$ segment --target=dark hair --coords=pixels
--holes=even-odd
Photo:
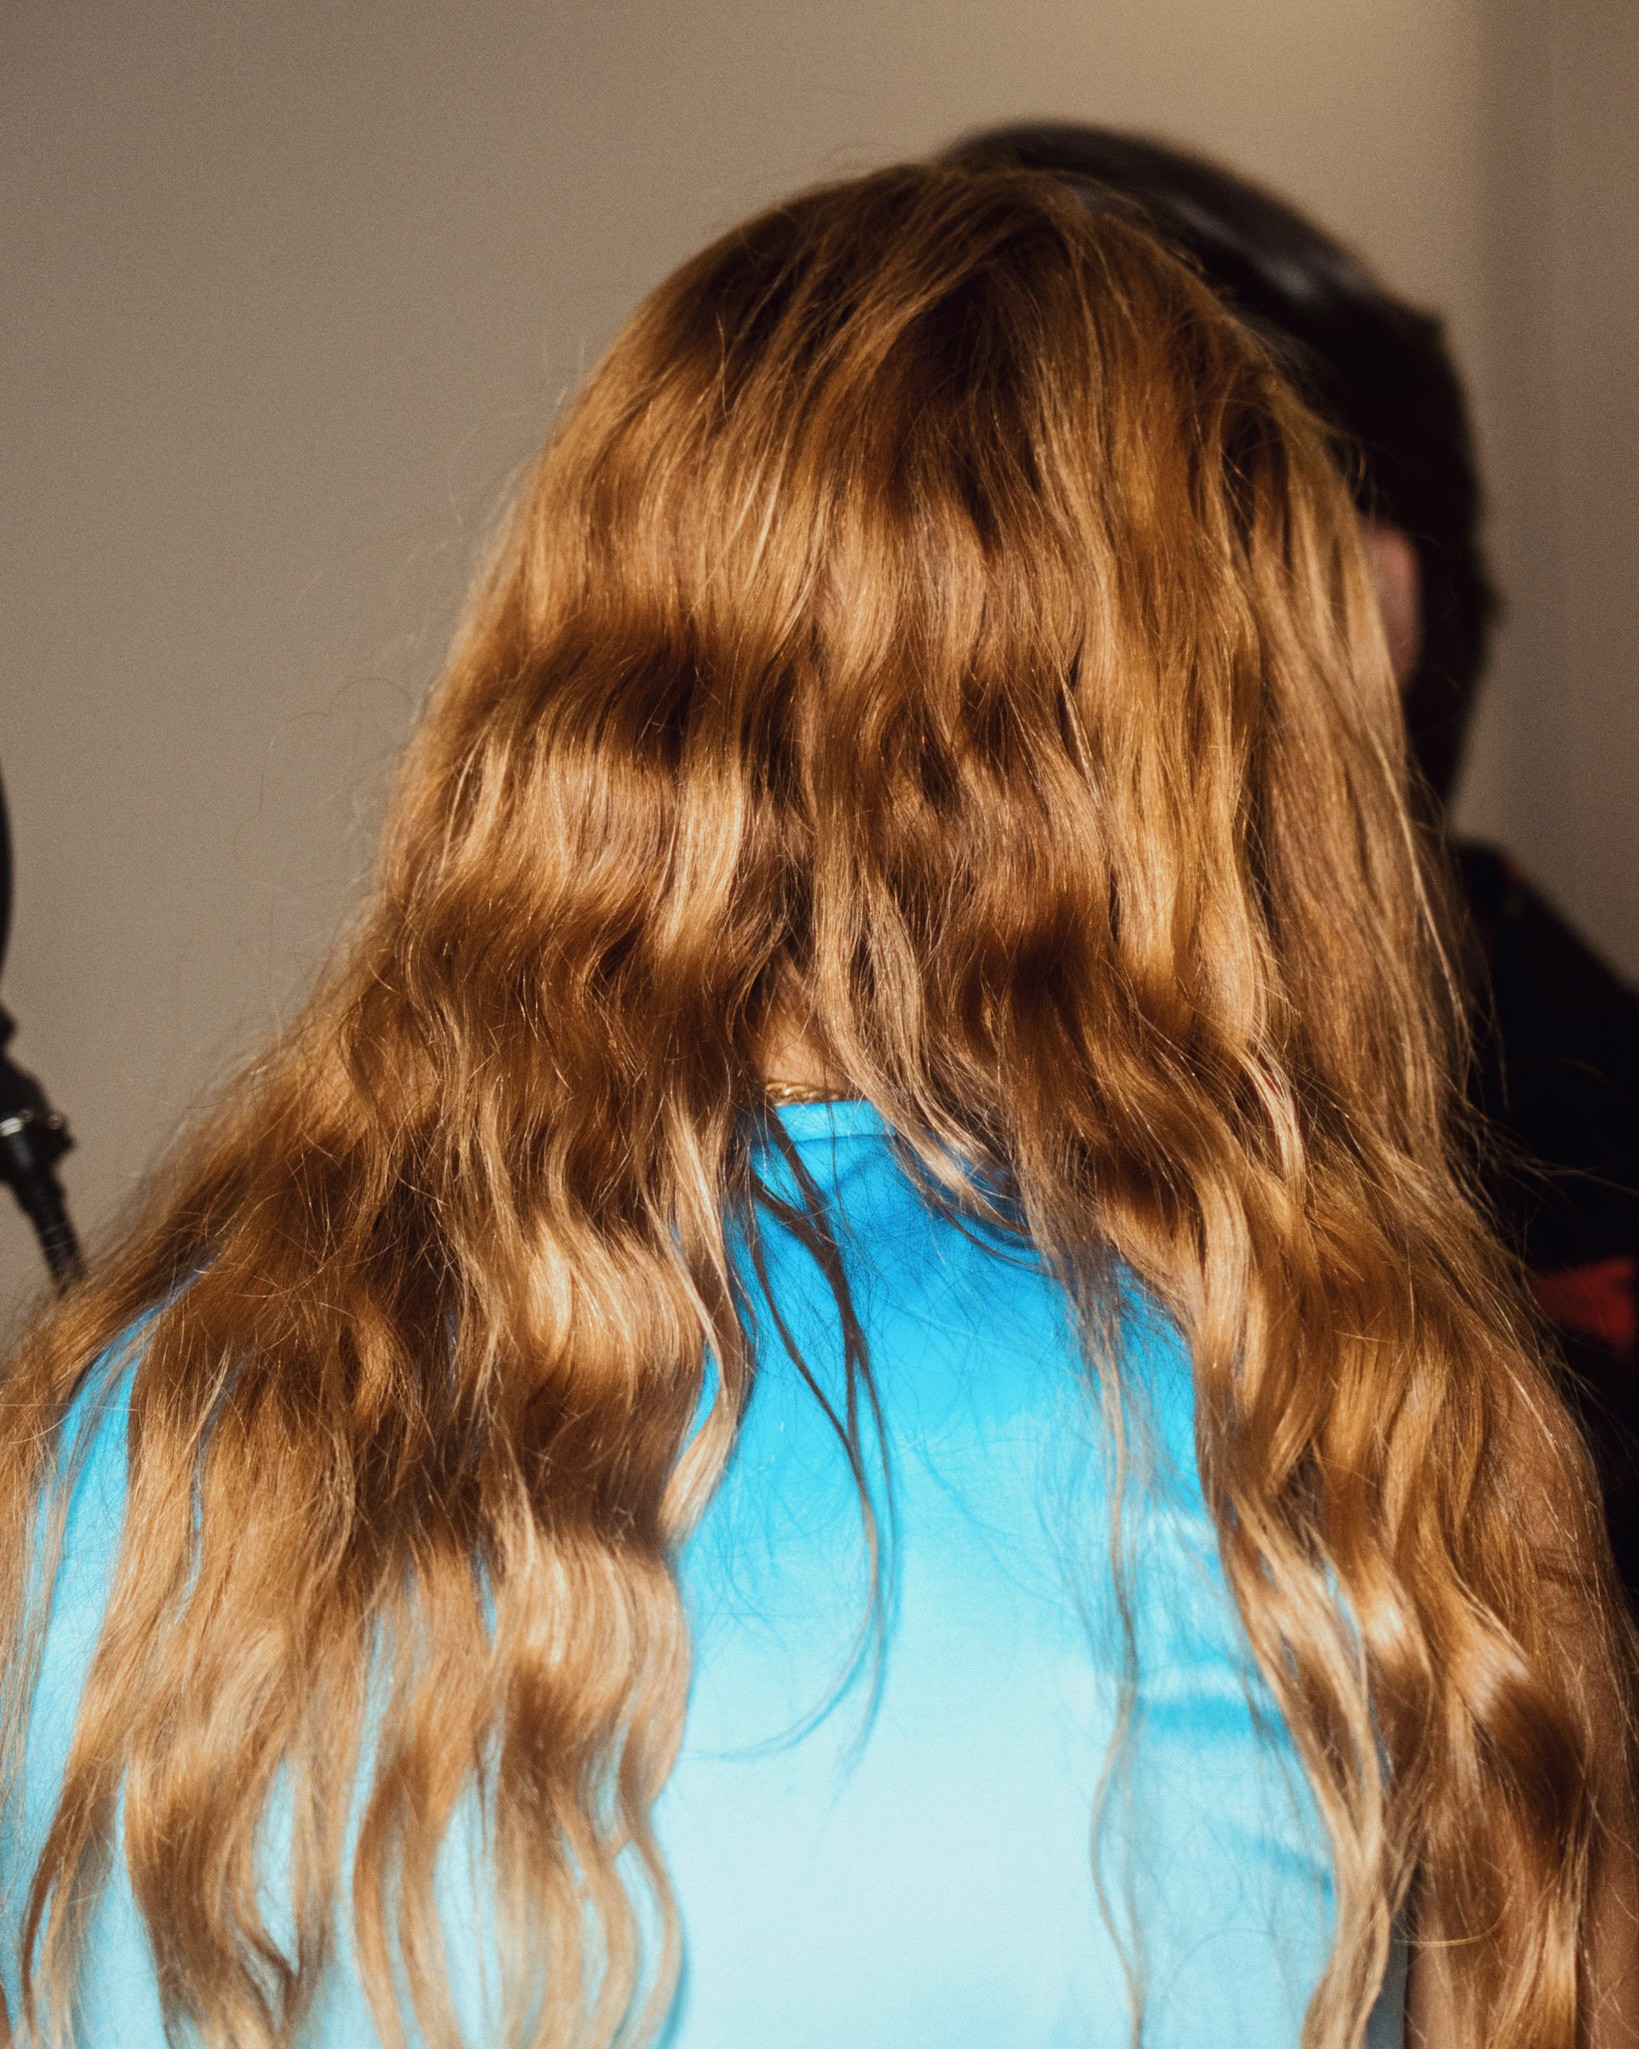
[[[1287,203],[1209,161],[1151,140],[1089,125],[1033,123],[982,131],[945,151],[943,161],[962,168],[1030,167],[1115,193],[1138,207],[1158,234],[1187,258],[1240,316],[1273,346],[1302,390],[1358,453],[1351,480],[1361,511],[1403,530],[1414,544],[1422,574],[1423,653],[1404,697],[1413,751],[1424,779],[1441,802],[1449,798],[1497,607],[1479,537],[1481,500],[1465,394],[1437,318],[1392,296],[1356,256]]]

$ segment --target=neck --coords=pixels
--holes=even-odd
[[[827,1060],[819,1037],[810,1029],[787,1019],[773,1025],[766,1039],[761,1064],[763,1076],[771,1094],[785,1093],[789,1100],[816,1099],[845,1092],[839,1078]]]

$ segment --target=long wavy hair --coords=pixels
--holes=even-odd
[[[284,2042],[312,2003],[344,1918],[384,2038],[456,2039],[433,1895],[434,1862],[465,1799],[481,1798],[510,2041],[605,2045],[656,2023],[670,1980],[646,1966],[642,1889],[666,1890],[648,1815],[679,1742],[689,1662],[673,1562],[728,1458],[753,1371],[732,1251],[770,1043],[794,1026],[922,1158],[990,1173],[1092,1314],[1120,1263],[1166,1304],[1193,1349],[1201,1471],[1249,1644],[1293,1735],[1333,1845],[1337,1935],[1306,2023],[1311,2045],[1356,2042],[1409,1893],[1451,1949],[1465,2049],[1570,2049],[1599,1831],[1587,1694],[1550,1641],[1563,1585],[1584,1585],[1602,1663],[1621,1663],[1584,1458],[1549,1387],[1509,1269],[1451,1164],[1456,1026],[1407,810],[1401,722],[1352,511],[1323,431],[1212,292],[1133,223],[1028,172],[905,167],[809,193],[725,235],[644,302],[559,424],[517,503],[403,768],[373,896],[302,1015],[184,1143],[133,1227],[13,1360],[0,1453],[6,1706],[14,1771],[28,1715],[68,1413],[94,1359],[148,1310],[129,1387],[129,1514],[49,1836],[24,1875],[22,2031],[63,2019],[117,1825],[167,2011],[214,2045]],[[292,1816],[287,1927],[269,1925],[257,1835],[277,1787]],[[1552,1515],[1520,1513],[1521,1444]]]

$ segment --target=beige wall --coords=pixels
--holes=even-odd
[[[1507,39],[1531,40],[1523,1],[1261,0],[700,0],[581,0],[579,5],[314,0],[12,0],[0,15],[0,278],[10,350],[0,448],[0,740],[20,854],[18,929],[2,994],[24,1023],[19,1042],[81,1134],[67,1177],[82,1222],[105,1219],[203,1080],[286,1010],[366,863],[384,768],[435,666],[474,548],[509,471],[539,439],[554,403],[642,289],[708,233],[792,184],[927,147],[979,121],[1039,113],[1137,124],[1207,148],[1281,186],[1360,243],[1398,285],[1447,309],[1511,494],[1530,493],[1497,401],[1518,398],[1540,330],[1513,318],[1495,193],[1510,169],[1485,147],[1487,101],[1519,81]],[[1577,823],[1563,818],[1586,702],[1569,690],[1526,717],[1512,683],[1488,724],[1476,812],[1527,835],[1563,894],[1639,967],[1639,904],[1607,885],[1631,843],[1632,718]],[[1596,430],[1552,442],[1566,553],[1586,562],[1597,609],[1578,624],[1576,677],[1611,685],[1599,623],[1626,603],[1621,548],[1580,493],[1623,486],[1623,449]],[[1597,300],[1603,251],[1576,234],[1601,173],[1584,152],[1539,240]],[[1551,338],[1566,378],[1613,379],[1611,319]],[[32,1250],[11,1213],[0,1213],[0,1308],[32,1277]],[[1633,18],[1632,0],[1587,0],[1582,43],[1597,15]],[[1522,620],[1582,598],[1568,573]],[[1543,119],[1576,138],[1586,113],[1558,100]],[[1509,525],[1512,556],[1530,558],[1530,518]],[[1544,768],[1543,797],[1529,796],[1521,764]]]
[[[1494,503],[1494,549],[1510,607],[1464,808],[1470,820],[1508,842],[1613,961],[1639,976],[1639,7],[1634,0],[1489,0],[1482,39],[1482,185],[1486,225],[1486,303],[1478,338],[1487,377],[1486,439]]]

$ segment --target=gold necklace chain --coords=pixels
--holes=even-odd
[[[832,1102],[845,1099],[845,1092],[821,1084],[793,1081],[768,1080],[764,1083],[765,1093],[776,1106],[786,1106]]]

